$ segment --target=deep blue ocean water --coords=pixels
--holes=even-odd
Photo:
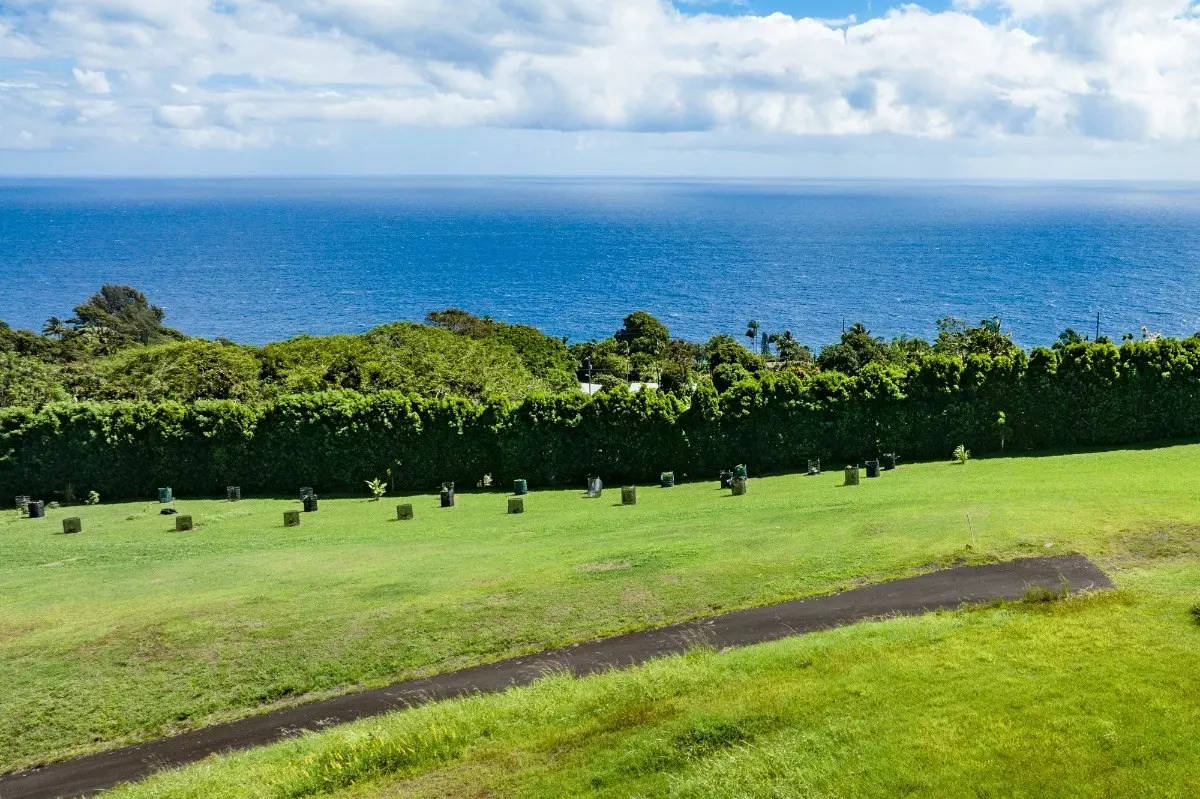
[[[421,320],[429,310],[455,306],[580,340],[610,335],[629,311],[644,308],[664,319],[674,334],[698,340],[722,331],[741,336],[750,318],[816,346],[835,340],[843,325],[860,319],[877,335],[933,335],[935,320],[949,314],[976,321],[998,315],[1023,345],[1049,344],[1067,325],[1093,334],[1098,311],[1104,336],[1147,328],[1175,335],[1200,331],[1200,187],[1122,184],[982,185],[845,182],[795,183],[450,179],[344,180],[297,179],[196,181],[0,181],[0,320],[37,330],[49,315],[63,316],[105,282],[134,284],[167,309],[167,322],[190,334],[258,343],[309,333],[357,332],[393,319]]]

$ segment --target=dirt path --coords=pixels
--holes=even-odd
[[[568,670],[580,676],[610,669],[635,665],[660,656],[682,652],[701,641],[719,648],[750,645],[887,615],[912,615],[976,603],[1022,598],[1032,585],[1060,589],[1065,581],[1073,592],[1113,588],[1107,576],[1083,556],[1062,556],[975,567],[963,567],[857,589],[838,594],[726,614],[721,616],[616,637],[318,702],[253,717],[131,747],[96,754],[0,778],[0,799],[50,799],[82,796],[147,776],[158,770],[194,762],[214,753],[268,744],[306,730],[315,730],[407,707],[474,692],[493,692],[531,683],[550,670]]]

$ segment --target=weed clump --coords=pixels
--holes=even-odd
[[[1069,586],[1063,584],[1060,588],[1056,589],[1045,586],[1031,586],[1027,588],[1023,600],[1027,604],[1043,604],[1057,602],[1066,599],[1069,593]]]

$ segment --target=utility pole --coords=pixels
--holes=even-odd
[[[1096,328],[1095,339],[1097,342],[1100,337],[1100,313],[1098,310],[1096,320]]]

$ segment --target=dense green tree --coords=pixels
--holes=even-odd
[[[0,320],[0,353],[8,353],[18,355],[35,357],[48,362],[58,361],[62,359],[63,349],[61,343],[51,338],[40,336],[28,330],[15,330],[6,323]]]
[[[891,354],[890,358],[894,362],[900,364],[911,364],[933,351],[932,345],[923,339],[906,335],[901,335],[890,342],[888,346]]]
[[[182,334],[163,325],[165,314],[162,308],[150,304],[145,295],[130,286],[108,284],[84,303],[74,308],[75,316],[65,323],[75,332],[92,331],[99,334],[93,340],[104,352],[135,344],[147,345],[185,339]]]
[[[963,320],[952,317],[947,317],[937,322],[939,334],[933,345],[933,351],[950,354],[963,359],[973,355],[1012,356],[1019,349],[1012,341],[1010,336],[1002,332],[1000,318],[984,320],[976,327],[968,327]]]
[[[591,363],[592,377],[606,375],[621,381],[627,381],[633,370],[630,358],[622,353],[620,345],[612,338],[597,342],[589,342],[573,345],[569,349],[577,365],[578,379],[582,381],[587,379],[587,364]]]
[[[479,338],[486,338],[496,324],[489,318],[481,318],[461,309],[452,308],[439,311],[433,311],[427,314],[426,323],[442,328],[459,335],[469,335]]]
[[[558,391],[567,390],[575,386],[574,363],[564,340],[548,336],[530,325],[513,325],[475,316],[464,310],[452,308],[429,313],[426,318],[427,323],[459,335],[470,337],[498,347],[511,347],[532,374],[544,383],[546,387]]]
[[[205,399],[252,401],[261,398],[260,361],[249,348],[197,339],[143,347],[130,347],[84,366],[75,363],[70,371],[69,384],[76,394],[93,399],[125,399],[157,402],[167,400],[190,402]]]
[[[704,357],[704,350],[702,346],[680,339],[672,339],[666,346],[662,356],[665,368],[666,364],[674,364],[682,373],[685,379],[690,380],[693,374],[699,367],[700,360]]]
[[[552,381],[535,376],[510,344],[453,333],[446,329],[410,323],[394,323],[378,327],[361,336],[299,337],[288,341],[269,344],[260,351],[264,393],[286,394],[346,388],[367,393],[394,389],[437,397],[456,396],[480,399],[491,397],[522,398],[531,392],[563,390],[574,386],[570,372],[559,372]]]
[[[748,350],[732,337],[726,334],[721,334],[712,338],[705,344],[704,351],[707,357],[709,370],[714,372],[719,367],[724,364],[738,364],[750,373],[760,370],[764,365],[763,359]]]
[[[838,344],[828,346],[822,349],[817,359],[818,366],[825,371],[836,371],[851,376],[855,376],[870,363],[892,363],[892,356],[885,342],[871,335],[862,323],[856,323],[843,334]]]
[[[689,376],[677,362],[667,361],[663,365],[659,380],[659,387],[661,391],[672,393],[682,397],[690,393]]]
[[[623,327],[614,334],[613,339],[621,346],[623,354],[630,355],[640,353],[656,357],[660,356],[670,340],[670,334],[668,328],[652,315],[644,311],[637,311],[625,317]]]
[[[725,393],[734,385],[744,380],[751,378],[752,374],[738,362],[725,362],[720,364],[713,370],[712,377],[713,383],[719,392]]]
[[[60,401],[70,398],[60,382],[58,370],[36,357],[26,356],[8,352],[0,352],[0,407],[11,407],[15,406],[38,407],[50,402]]]

